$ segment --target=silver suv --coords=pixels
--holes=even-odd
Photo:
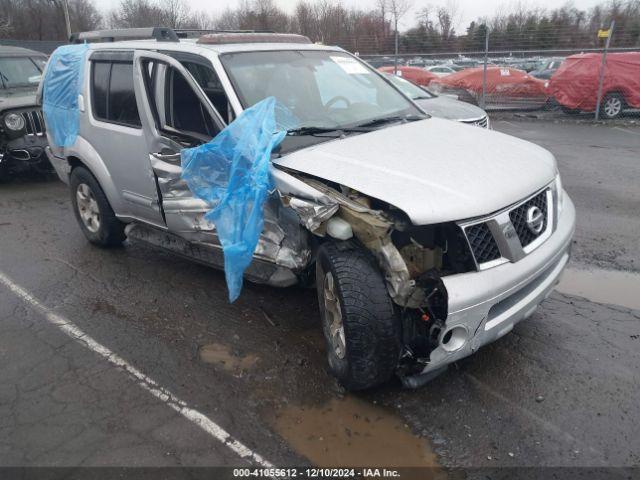
[[[81,129],[74,145],[64,148],[51,147],[47,152],[61,179],[70,185],[72,205],[81,229],[90,242],[104,247],[121,244],[125,239],[143,241],[219,268],[224,262],[215,226],[203,218],[212,206],[194,196],[181,176],[180,149],[207,143],[246,108],[271,95],[288,108],[302,124],[290,132],[272,156],[271,172],[275,186],[264,208],[264,228],[245,278],[277,287],[316,284],[330,370],[348,389],[363,389],[385,382],[396,373],[409,388],[422,385],[446,367],[510,331],[517,322],[530,316],[552,290],[568,261],[575,220],[574,206],[562,188],[554,156],[538,146],[496,132],[428,116],[385,77],[340,48],[311,44],[304,36],[254,33],[216,33],[193,38],[170,29],[153,29],[82,33],[77,40],[91,40],[79,103]]]

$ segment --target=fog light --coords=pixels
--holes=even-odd
[[[464,346],[467,341],[468,337],[467,329],[463,326],[455,326],[447,330],[442,333],[440,339],[440,343],[443,349],[449,352],[452,352],[458,350]]]

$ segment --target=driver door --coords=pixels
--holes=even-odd
[[[161,213],[168,230],[189,239],[193,239],[194,235],[209,232],[215,237],[215,227],[203,218],[210,207],[205,201],[195,198],[181,177],[182,173],[180,151],[184,148],[194,147],[210,141],[225,127],[225,123],[201,87],[185,67],[175,58],[161,53],[146,51],[136,51],[134,55],[134,85],[137,104],[158,194]]]

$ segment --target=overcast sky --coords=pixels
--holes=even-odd
[[[457,32],[463,32],[470,21],[485,16],[492,16],[498,11],[509,11],[517,2],[513,0],[453,0],[458,6],[459,23],[456,27]],[[222,12],[227,7],[236,7],[240,0],[184,0],[194,10],[203,10],[211,13]],[[412,0],[413,8],[403,19],[401,28],[407,28],[415,24],[416,12],[428,5],[436,6],[441,5],[447,5],[450,0]],[[528,7],[554,8],[568,2],[561,0],[535,0],[531,1],[521,0]],[[341,3],[346,6],[353,6],[365,9],[373,8],[376,0],[342,0]],[[604,3],[604,0],[576,0],[572,2],[574,6],[580,9],[589,9],[595,5]],[[292,12],[298,0],[275,0],[277,4],[287,11]],[[119,0],[103,0],[98,3],[106,10],[118,5]]]

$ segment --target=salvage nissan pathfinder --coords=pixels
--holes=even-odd
[[[89,41],[79,102],[79,131],[75,144],[62,148],[51,146],[47,152],[61,179],[70,185],[72,205],[82,231],[91,243],[104,247],[138,239],[219,268],[223,265],[222,249],[214,226],[203,217],[213,207],[192,194],[182,176],[181,150],[208,142],[247,108],[268,97],[275,97],[301,124],[290,131],[271,156],[271,174],[275,187],[264,206],[264,228],[245,278],[277,287],[316,284],[330,370],[347,389],[364,389],[385,382],[395,374],[410,388],[421,385],[451,364],[511,331],[516,323],[530,316],[551,292],[568,261],[575,220],[575,208],[562,187],[554,155],[541,147],[497,132],[428,116],[384,76],[341,48],[316,45],[299,35],[252,33],[213,33],[190,39],[168,28],[80,33],[75,40]]]

